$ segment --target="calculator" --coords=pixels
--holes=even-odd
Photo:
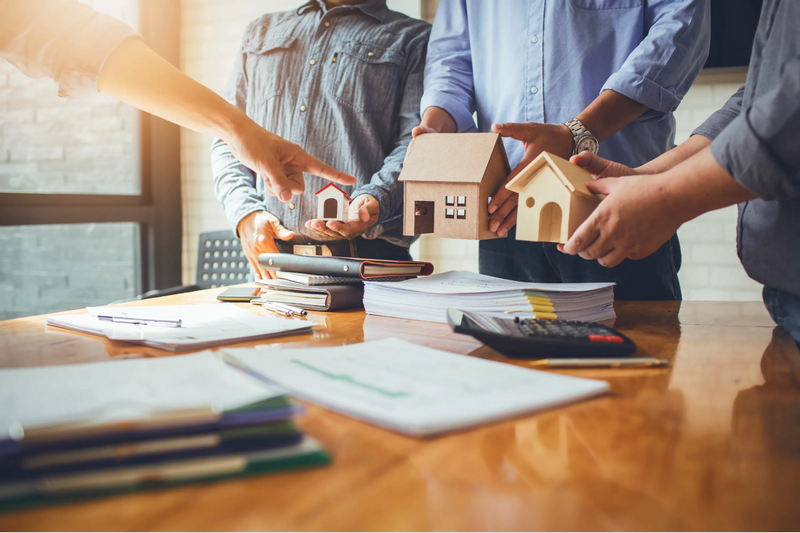
[[[508,318],[474,313],[448,308],[447,314],[448,322],[455,332],[470,335],[499,352],[509,357],[535,359],[565,357],[625,357],[636,351],[636,344],[621,333],[607,326],[597,323],[560,320]]]

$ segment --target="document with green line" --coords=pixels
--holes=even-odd
[[[296,397],[362,420],[413,436],[428,436],[449,432],[550,408],[604,394],[610,390],[606,382],[536,371],[498,362],[432,349],[397,339],[385,339],[346,346],[261,351],[253,349],[224,349],[223,353],[235,364],[286,388]]]

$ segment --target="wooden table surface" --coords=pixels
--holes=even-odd
[[[137,494],[0,515],[0,530],[655,530],[799,530],[800,521],[800,356],[783,332],[775,329],[761,303],[667,302],[618,302],[616,326],[639,345],[639,354],[668,358],[675,364],[669,369],[571,371],[575,375],[608,379],[612,395],[539,414],[430,440],[412,439],[312,406],[299,421],[306,432],[321,441],[335,459],[329,467]],[[42,316],[0,322],[0,367],[23,367],[168,355],[158,350],[117,343],[44,326]],[[248,345],[334,346],[393,336],[440,349],[498,360],[506,359],[468,337],[453,334],[445,325],[367,316],[361,311],[311,315],[319,323],[314,332]],[[213,301],[219,289],[146,301],[141,304],[189,304]]]

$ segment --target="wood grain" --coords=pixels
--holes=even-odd
[[[760,303],[666,302],[618,302],[616,326],[640,346],[639,354],[668,358],[675,363],[669,369],[560,371],[564,373],[609,380],[611,396],[431,440],[411,439],[310,405],[301,420],[304,430],[322,442],[335,458],[332,467],[137,494],[0,515],[0,530],[708,530],[798,530],[800,522],[800,354],[788,337],[774,326]],[[54,365],[170,354],[45,327],[41,316],[0,322],[0,368]],[[426,346],[498,360],[505,358],[468,337],[453,334],[445,325],[367,316],[361,311],[311,315],[319,325],[314,332],[246,345],[333,346],[395,336]],[[205,303],[213,300],[219,289],[143,302],[139,305]]]

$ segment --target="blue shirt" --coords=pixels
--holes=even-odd
[[[445,109],[456,121],[459,132],[474,129],[472,113],[476,111],[478,131],[490,131],[492,123],[517,122],[561,123],[580,114],[603,90],[612,89],[650,108],[646,113],[600,145],[600,156],[632,166],[640,166],[674,146],[675,122],[672,114],[702,68],[708,54],[710,33],[708,0],[440,0],[428,49],[422,112],[431,105]],[[512,167],[522,160],[523,143],[505,138],[505,144]]]
[[[312,155],[339,170],[358,178],[354,186],[339,186],[353,198],[366,193],[375,197],[380,205],[378,221],[365,233],[364,238],[381,238],[395,244],[408,245],[414,238],[402,236],[403,188],[398,179],[413,127],[420,123],[419,104],[422,95],[424,64],[430,24],[387,9],[385,0],[370,0],[358,5],[327,8],[323,1],[313,0],[296,10],[263,16],[250,24],[245,32],[228,89],[225,94],[226,98],[264,128],[298,145]],[[295,232],[295,243],[336,241],[305,227],[306,220],[318,218],[316,192],[330,182],[305,173],[305,192],[285,203],[266,193],[263,180],[235,158],[224,141],[216,138],[211,146],[215,191],[233,228],[250,212],[265,210],[276,216],[284,226]]]

